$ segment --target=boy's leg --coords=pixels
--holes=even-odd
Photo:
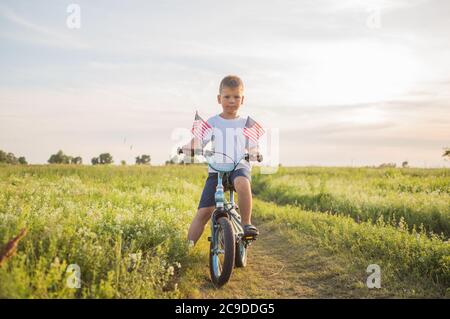
[[[211,216],[215,208],[215,206],[212,206],[208,207],[203,207],[198,209],[197,213],[192,222],[189,229],[188,234],[188,240],[193,242],[195,244],[201,236],[204,230],[204,228]]]
[[[241,215],[242,223],[243,225],[247,225],[251,224],[252,199],[251,187],[250,182],[247,177],[241,176],[237,176],[234,180],[234,187],[238,195],[238,199],[239,209]]]
[[[214,196],[217,183],[217,174],[209,174],[204,187],[200,200],[197,213],[192,222],[189,229],[188,234],[188,239],[191,243],[195,244],[201,236],[204,230],[204,228],[210,218],[215,208],[215,200]]]

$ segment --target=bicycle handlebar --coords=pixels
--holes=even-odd
[[[198,154],[209,156],[211,156],[215,153],[219,153],[218,152],[210,151],[205,151],[204,154],[202,149],[200,154],[199,152]],[[263,155],[258,152],[256,155],[256,161],[258,162],[262,162],[263,160]],[[250,160],[250,155],[249,153],[245,153],[244,158],[248,163]],[[179,155],[184,154],[183,149],[179,147],[177,150],[177,154]],[[195,150],[193,149],[191,149],[191,156],[194,156],[195,154]]]

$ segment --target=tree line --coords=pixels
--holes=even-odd
[[[25,157],[23,156],[21,156],[17,158],[13,153],[9,152],[8,153],[2,150],[0,150],[0,163],[9,164],[19,164],[26,165],[28,164]]]
[[[61,149],[56,153],[51,155],[47,162],[50,164],[70,164],[79,165],[83,164],[83,159],[79,156],[73,156],[65,154]],[[27,165],[28,164],[25,157],[21,156],[17,158],[13,153],[0,150],[0,164],[10,164],[14,165],[19,164]],[[91,159],[91,165],[103,165],[110,164],[114,163],[113,156],[109,153],[101,153],[100,155]],[[140,165],[150,165],[151,161],[151,156],[147,154],[143,154],[136,157],[135,160],[135,164]],[[128,164],[123,159],[120,163],[124,165]]]
[[[66,155],[61,149],[55,154],[51,155],[47,162],[50,164],[71,164],[80,165],[84,162],[80,156],[74,156]],[[16,157],[13,153],[0,150],[0,164],[9,164],[16,165],[18,164],[25,165],[29,164],[24,156]],[[94,157],[90,160],[92,165],[102,165],[115,163],[110,153],[101,153],[98,157]],[[198,160],[193,157],[184,159],[180,161],[178,157],[174,156],[165,162],[166,165],[177,164],[199,164]],[[144,154],[135,158],[135,164],[140,165],[150,165],[151,160],[151,156],[147,154]],[[446,160],[450,160],[450,147],[445,147],[442,156]],[[396,163],[384,163],[378,166],[382,168],[387,167],[396,167]],[[405,168],[409,166],[409,162],[404,161],[401,167]],[[121,160],[121,165],[127,165],[126,161]]]

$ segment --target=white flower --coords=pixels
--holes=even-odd
[[[133,253],[129,254],[129,256],[132,262],[135,263],[141,260],[142,255],[141,252],[137,252],[139,253]]]

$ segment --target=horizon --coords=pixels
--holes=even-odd
[[[369,165],[369,164],[363,165],[365,164],[357,165],[353,164],[331,165],[320,165],[312,163],[308,163],[301,165],[290,164],[286,165],[280,162],[278,168],[282,167],[287,168],[305,167],[314,168],[314,167],[319,168],[370,168],[381,169],[380,165],[385,164],[393,164],[397,165],[393,168],[408,169],[446,169],[450,168],[450,166],[444,164],[441,166],[433,166],[429,165],[425,162],[422,166],[412,166],[408,161],[407,167],[402,167],[402,163],[389,162],[374,164]],[[164,163],[157,163],[151,162],[147,164],[138,164],[134,162],[127,162],[124,164],[121,163],[122,160],[114,159],[114,155],[112,154],[113,159],[113,163],[107,164],[95,164],[90,163],[90,159],[87,163],[82,157],[83,162],[80,164],[59,164],[44,162],[46,163],[29,163],[23,166],[34,166],[57,165],[89,166],[100,166],[104,165],[111,166],[156,166],[179,165],[184,165],[179,163],[168,164]],[[186,165],[205,165],[206,167],[206,162],[199,162],[191,164],[183,164]],[[22,154],[13,154],[17,157],[22,156],[27,157]],[[260,163],[252,166],[257,167],[261,167]],[[9,165],[4,163],[0,163],[0,165]],[[15,164],[20,166],[22,164]],[[145,154],[139,154],[140,156]],[[180,160],[183,158],[179,158]]]

